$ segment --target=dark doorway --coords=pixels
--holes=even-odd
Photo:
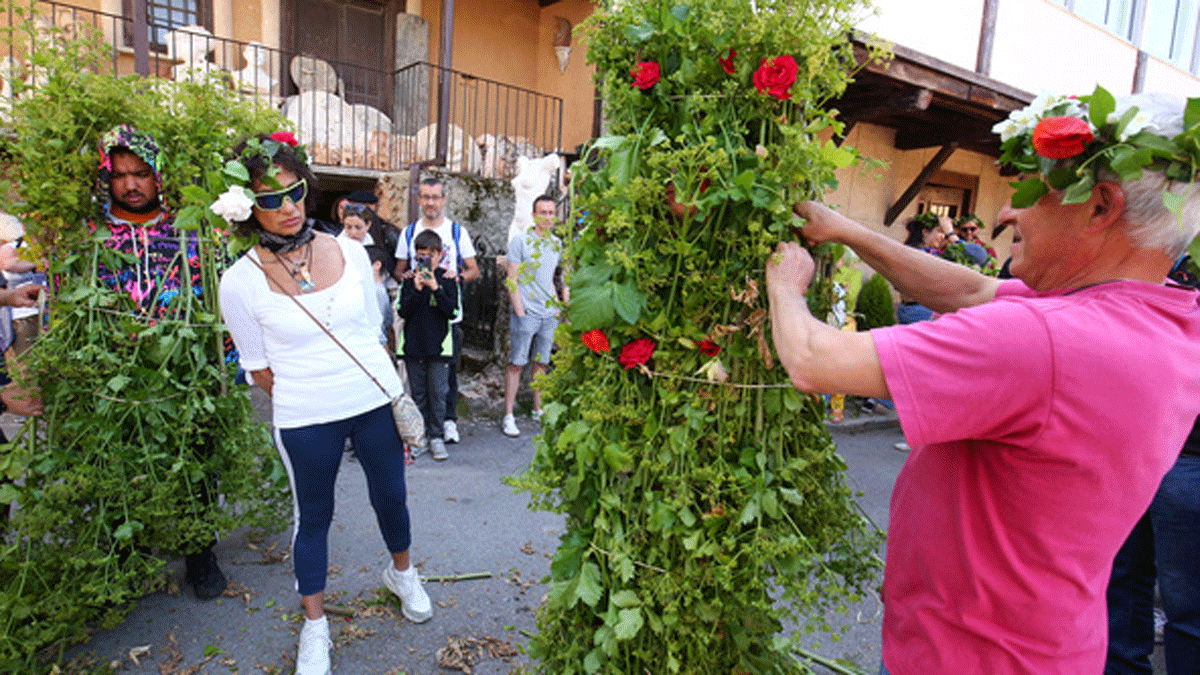
[[[285,49],[289,54],[313,56],[331,63],[344,84],[344,97],[347,103],[370,105],[388,114],[391,112],[392,74],[395,69],[395,16],[405,8],[405,0],[282,0],[282,35]],[[288,74],[289,93],[295,93],[296,89]]]

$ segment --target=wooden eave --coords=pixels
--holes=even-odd
[[[852,39],[853,53],[858,69],[845,93],[828,105],[840,112],[839,118],[847,124],[846,134],[854,124],[867,123],[885,126],[896,130],[894,146],[901,150],[942,147],[954,142],[960,148],[996,157],[1000,154],[999,139],[990,128],[1014,110],[1024,107],[1034,98],[1032,94],[902,46],[893,46],[891,60],[870,59],[866,36],[857,34]]]

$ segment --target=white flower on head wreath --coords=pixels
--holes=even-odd
[[[250,218],[254,202],[249,189],[243,186],[233,185],[223,192],[210,207],[213,212],[231,223],[244,221]]]
[[[250,177],[243,160],[255,156],[263,156],[271,169],[263,178],[263,182],[277,188],[281,187],[274,178],[275,170],[272,164],[275,155],[283,145],[290,146],[297,159],[307,165],[308,161],[306,150],[298,141],[292,132],[277,131],[264,140],[250,139],[240,158],[225,162],[222,173],[230,185],[209,207],[211,211],[230,223],[246,221],[251,217],[255,194],[249,187]]]

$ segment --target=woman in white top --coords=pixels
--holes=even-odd
[[[401,383],[377,337],[381,320],[372,287],[371,266],[361,244],[315,232],[305,212],[307,190],[314,180],[311,171],[287,143],[274,143],[264,136],[235,150],[248,170],[256,199],[250,218],[238,226],[258,236],[259,243],[225,272],[220,283],[220,307],[245,369],[273,400],[274,435],[291,482],[297,517],[293,539],[293,556],[297,584],[307,619],[301,632],[296,672],[301,675],[330,673],[328,624],[322,609],[328,559],[327,537],[333,511],[335,480],[347,438],[351,439],[367,479],[370,500],[392,559],[383,575],[386,586],[400,597],[404,615],[414,622],[424,622],[432,616],[431,604],[409,559],[409,516],[406,504],[403,446],[390,411],[390,399],[317,324],[319,320],[371,373],[392,395],[400,391]],[[296,305],[298,300],[316,321]]]

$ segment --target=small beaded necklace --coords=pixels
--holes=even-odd
[[[305,244],[303,258],[295,262],[289,257],[273,251],[273,255],[279,263],[298,285],[301,293],[309,293],[315,290],[316,286],[309,271],[311,266],[312,254],[312,242]]]

